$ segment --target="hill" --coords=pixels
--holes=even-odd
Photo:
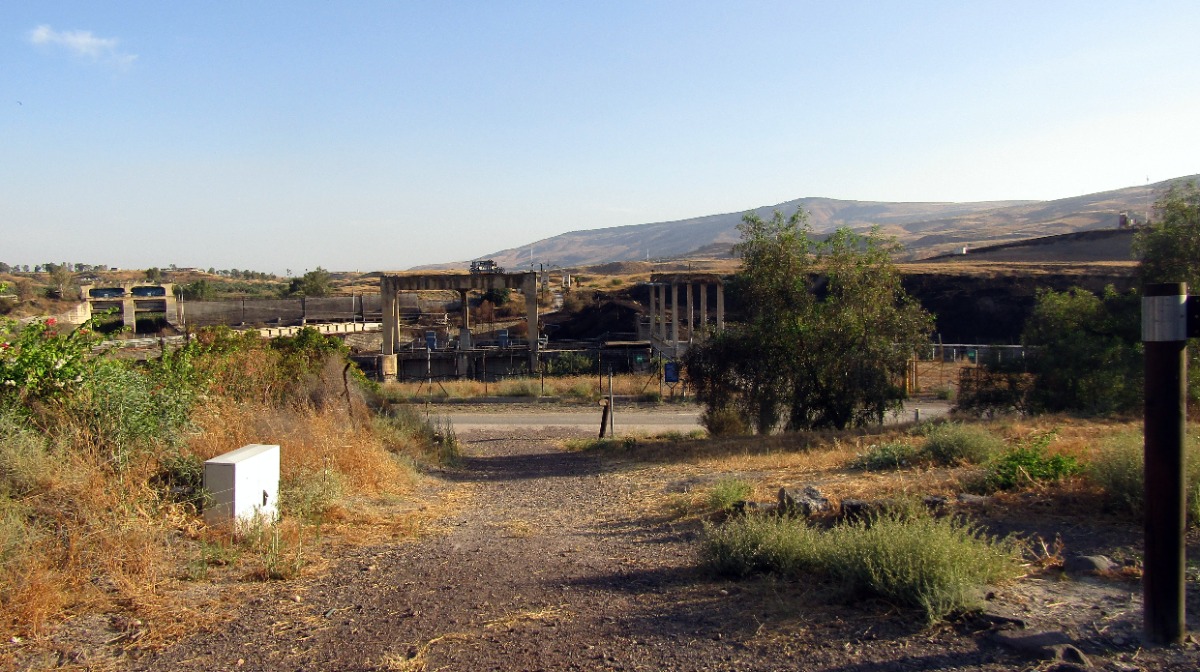
[[[775,209],[788,214],[801,207],[808,211],[813,229],[822,233],[842,226],[862,231],[876,226],[906,246],[906,260],[920,260],[960,251],[963,246],[974,248],[1034,238],[1094,230],[1116,229],[1122,211],[1140,221],[1147,220],[1155,199],[1170,183],[1199,177],[1190,176],[1147,185],[1047,201],[997,201],[962,203],[932,202],[905,203],[843,200],[817,197],[808,197],[746,210],[768,218]],[[531,261],[565,267],[576,267],[610,262],[702,256],[726,256],[739,237],[736,227],[746,212],[736,212],[671,221],[570,232],[482,256],[511,269],[528,268]],[[466,261],[419,267],[425,269],[466,267]]]

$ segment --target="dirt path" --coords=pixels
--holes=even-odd
[[[713,578],[696,567],[696,524],[680,526],[641,513],[631,504],[645,483],[593,453],[567,453],[558,448],[559,430],[513,438],[493,431],[462,434],[466,457],[461,467],[443,475],[469,492],[468,503],[447,522],[447,531],[418,541],[356,549],[320,578],[271,586],[269,595],[247,605],[238,619],[213,632],[202,633],[136,662],[142,670],[811,670],[875,672],[917,669],[998,670],[1031,669],[1029,661],[993,643],[967,625],[926,627],[920,619],[879,604],[832,604],[814,588],[763,579],[735,582]]]

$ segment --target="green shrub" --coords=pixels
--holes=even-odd
[[[1053,431],[1033,438],[1022,445],[1005,450],[989,462],[984,482],[989,490],[1008,490],[1045,481],[1058,481],[1081,470],[1081,465],[1074,457],[1063,455],[1049,455],[1046,448],[1056,435]]]
[[[954,612],[976,608],[982,603],[983,587],[991,583],[1015,578],[1020,575],[1019,552],[1014,542],[986,537],[976,528],[951,518],[937,519],[927,515],[913,517],[885,514],[873,520],[836,528],[832,535],[833,547],[827,571],[856,592],[879,596],[890,601],[920,609],[932,623]]]
[[[920,609],[932,623],[952,613],[979,607],[985,585],[1019,577],[1019,550],[1013,541],[987,537],[976,528],[950,518],[937,519],[920,510],[884,514],[865,521],[838,525],[823,532],[796,518],[752,516],[733,518],[721,525],[706,525],[703,552],[710,567],[721,574],[742,576],[756,572],[771,572],[795,579],[813,576],[841,589],[845,594],[875,596],[905,606]]]
[[[731,436],[738,436],[748,434],[750,429],[741,414],[732,408],[707,407],[700,416],[700,423],[712,437]]]
[[[546,361],[546,374],[558,376],[579,375],[595,372],[596,362],[585,353],[568,351],[560,353]]]
[[[938,464],[948,466],[962,463],[981,464],[1004,447],[1003,441],[981,427],[956,423],[947,423],[935,427],[929,430],[922,451],[929,459]]]
[[[734,478],[726,478],[718,481],[714,484],[708,495],[708,503],[712,509],[720,511],[729,511],[737,502],[744,501],[753,493],[753,485],[746,480]]]
[[[870,445],[865,453],[858,455],[850,464],[850,468],[871,471],[891,470],[911,466],[922,459],[922,452],[916,447],[910,444],[901,442],[889,442],[887,443]]]
[[[1102,444],[1084,470],[1086,477],[1104,490],[1109,505],[1115,509],[1138,515],[1142,512],[1144,500],[1144,439],[1141,431],[1130,431],[1112,436]],[[1193,524],[1200,522],[1200,437],[1189,435],[1185,448],[1187,510]]]

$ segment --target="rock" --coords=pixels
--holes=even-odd
[[[841,501],[841,516],[844,521],[858,521],[869,520],[873,517],[897,509],[897,503],[890,499],[864,500],[850,499]]]
[[[988,504],[992,501],[992,497],[965,493],[961,493],[957,495],[957,499],[960,504],[971,506],[984,506]]]
[[[802,492],[789,491],[785,488],[780,489],[778,495],[779,512],[783,515],[799,515],[810,516],[816,513],[831,510],[831,505],[829,501],[816,487],[806,486]]]
[[[1066,572],[1075,574],[1098,573],[1110,571],[1116,568],[1117,564],[1109,558],[1103,555],[1093,555],[1089,556],[1075,555],[1066,559],[1063,568]]]
[[[943,496],[933,495],[928,495],[923,498],[923,502],[927,509],[934,513],[940,513],[945,510],[948,502],[947,498]]]
[[[1024,633],[1003,630],[992,632],[990,637],[995,642],[1030,656],[1048,660],[1060,661],[1061,665],[1057,665],[1050,669],[1068,670],[1075,669],[1092,669],[1092,663],[1078,648],[1071,644],[1069,639],[1063,632],[1051,631]]]
[[[729,510],[730,515],[749,515],[759,512],[762,507],[761,503],[745,500],[739,500],[732,505]]]

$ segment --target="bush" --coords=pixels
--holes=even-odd
[[[1065,455],[1049,455],[1046,448],[1056,435],[1052,431],[1036,437],[1022,445],[1004,451],[989,463],[985,480],[986,486],[990,489],[1006,490],[1047,481],[1058,481],[1081,470],[1079,462],[1073,457]]]
[[[1103,489],[1109,506],[1114,509],[1138,515],[1142,514],[1144,499],[1144,439],[1141,431],[1132,431],[1115,435],[1102,443],[1084,470],[1085,475],[1094,483]],[[1190,435],[1185,448],[1187,512],[1193,523],[1200,522],[1200,439]]]
[[[947,423],[932,428],[927,435],[922,451],[931,460],[940,465],[951,466],[962,463],[973,464],[981,464],[1003,448],[1003,442],[985,429],[977,426],[958,423]]]
[[[910,466],[922,459],[922,453],[917,447],[903,442],[891,442],[887,443],[870,445],[864,454],[859,455],[850,464],[850,468],[870,471],[879,471],[897,469]]]
[[[709,506],[714,510],[723,511],[729,511],[737,503],[746,500],[753,492],[753,485],[743,479],[731,478],[725,478],[716,482],[710,491],[708,497]]]
[[[753,516],[734,518],[721,525],[707,525],[703,552],[710,567],[719,573],[740,576],[756,572],[773,572],[795,580],[811,575],[837,586],[850,595],[876,596],[898,604],[920,609],[931,622],[941,620],[951,613],[978,607],[985,585],[1019,577],[1019,551],[1014,542],[985,536],[976,528],[955,519],[938,519],[916,509],[910,512],[883,514],[866,521],[838,525],[826,531],[817,530],[798,518]]]
[[[699,419],[701,425],[708,431],[709,435],[714,437],[729,436],[738,436],[748,434],[750,429],[743,417],[738,411],[729,408],[707,407],[702,413]]]

